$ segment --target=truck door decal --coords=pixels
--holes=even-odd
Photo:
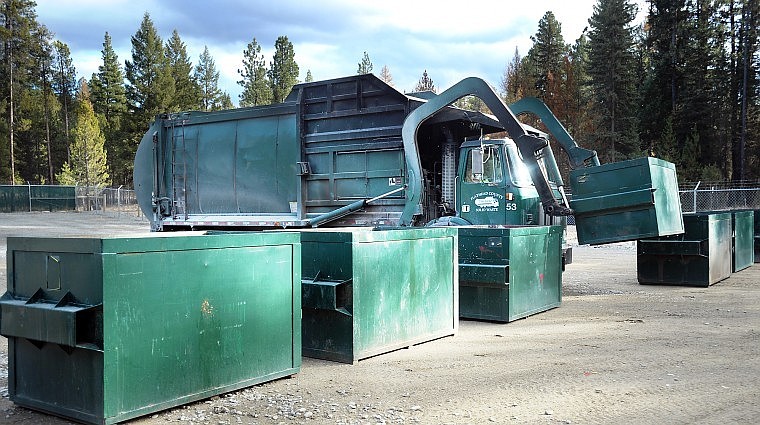
[[[476,205],[475,212],[497,212],[501,203],[504,199],[504,195],[494,192],[480,192],[470,197],[470,201],[471,201]]]

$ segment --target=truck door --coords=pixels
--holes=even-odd
[[[505,197],[505,177],[506,173],[502,145],[483,145],[464,149],[462,161],[460,161],[460,177],[458,187],[459,216],[473,224],[504,224],[505,222],[507,208],[512,208],[515,204]]]

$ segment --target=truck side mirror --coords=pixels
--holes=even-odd
[[[471,156],[472,172],[473,175],[482,176],[484,167],[483,166],[483,152],[480,148],[475,148],[470,151]]]

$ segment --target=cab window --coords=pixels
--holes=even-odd
[[[475,148],[471,150],[467,156],[465,175],[465,182],[470,183],[501,183],[503,179],[502,157],[498,146],[491,145],[483,146],[482,157],[478,155],[480,148]],[[478,161],[482,161],[482,167],[478,167],[473,161]]]

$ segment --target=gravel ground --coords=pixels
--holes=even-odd
[[[601,247],[575,246],[574,260],[563,275],[563,306],[507,325],[461,320],[459,334],[347,365],[305,358],[300,374],[137,419],[133,424],[152,425],[171,423],[200,424],[523,424],[751,424],[760,421],[760,296],[760,265],[756,265],[708,288],[641,286],[636,281],[636,252],[634,243],[621,243]],[[69,235],[133,233],[147,231],[147,223],[130,216],[113,217],[72,213],[0,215],[0,290],[5,286],[5,236],[10,235]],[[0,338],[0,424],[25,423],[62,424],[69,422],[15,406],[7,399],[7,341]]]

